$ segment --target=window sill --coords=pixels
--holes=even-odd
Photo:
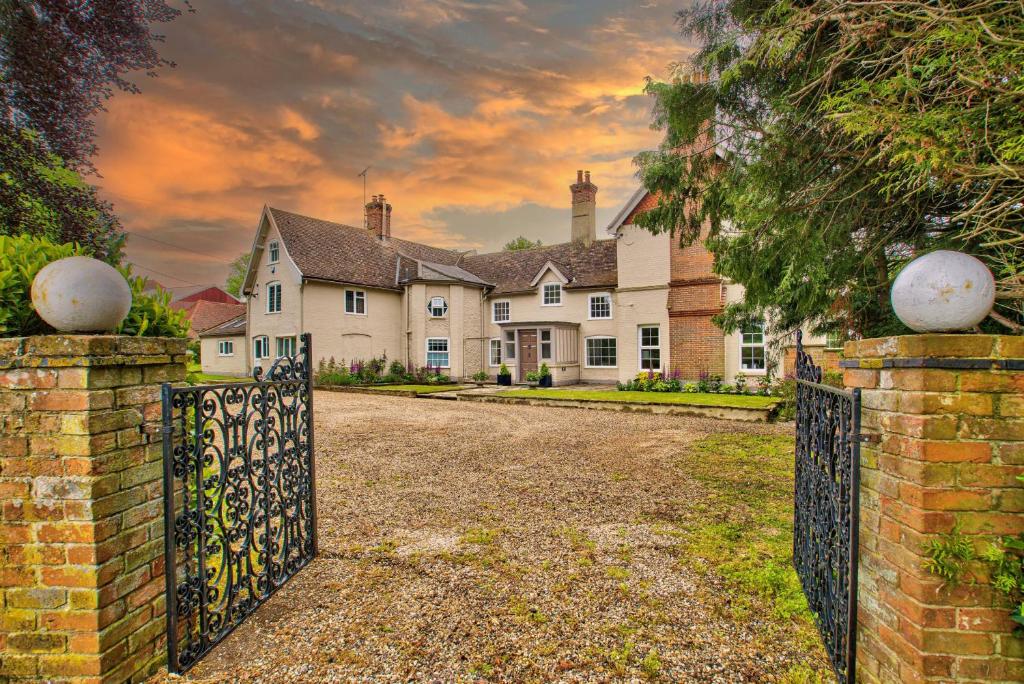
[[[345,311],[345,315],[355,316],[359,316],[363,317],[367,316],[367,313],[363,313],[351,312]]]

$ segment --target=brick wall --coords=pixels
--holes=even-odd
[[[849,342],[845,347],[845,385],[862,388],[864,432],[879,434],[880,442],[862,448],[861,534],[858,663],[859,679],[870,682],[1024,682],[1024,637],[1014,636],[1008,603],[988,585],[982,563],[973,563],[968,570],[978,581],[949,586],[924,569],[928,543],[957,528],[981,551],[994,536],[1024,533],[1024,490],[1016,477],[1024,471],[1024,337],[980,335],[920,335]]]
[[[185,340],[97,336],[48,336],[0,340],[0,639],[0,681],[124,682],[141,680],[164,662],[164,604],[162,450],[160,431],[160,383],[185,379]]]

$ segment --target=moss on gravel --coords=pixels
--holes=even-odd
[[[752,395],[739,395],[673,392],[648,392],[605,390],[528,389],[502,391],[499,396],[508,397],[542,399],[558,399],[575,401],[622,402],[629,403],[672,404],[732,408],[769,409],[779,402],[777,398]]]

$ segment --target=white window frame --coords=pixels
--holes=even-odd
[[[225,357],[234,356],[234,340],[220,340],[218,343],[218,356]]]
[[[269,241],[268,248],[268,264],[272,265],[280,262],[280,244],[278,240]]]
[[[554,357],[554,337],[553,330],[549,328],[538,330],[538,359],[545,361],[551,361]],[[549,346],[548,355],[543,355],[544,344]],[[543,336],[546,332],[549,338],[547,341],[543,341]]]
[[[296,336],[293,335],[275,336],[275,351],[277,360],[286,356],[295,356],[297,347],[296,346]],[[286,346],[290,347],[290,354],[281,354],[282,341],[290,339],[290,343]]]
[[[593,293],[588,296],[587,310],[588,320],[611,320],[613,317],[613,305],[611,293],[607,292],[603,292],[599,293]],[[608,316],[593,316],[593,301],[598,298],[606,298],[608,306]]]
[[[350,289],[346,289],[344,295],[344,311],[346,315],[351,315],[366,316],[368,308],[368,298],[365,290]],[[349,298],[349,293],[353,294],[352,302],[354,310],[350,312],[348,308]],[[358,311],[358,302],[362,300],[362,312]]]
[[[518,334],[515,330],[504,331],[503,337],[504,351],[503,358],[513,361],[515,361],[517,357]],[[510,350],[513,353],[509,353]]]
[[[661,342],[662,338],[660,324],[643,324],[638,326],[637,334],[638,350],[637,364],[640,371],[646,371],[661,372],[663,368],[662,364],[663,358]],[[658,367],[649,369],[643,367],[643,352],[646,350],[656,350],[658,351]],[[658,343],[656,346],[644,345],[643,340],[643,330],[651,328],[658,330]]]
[[[488,351],[489,367],[500,367],[502,360],[503,342],[501,338],[490,338]],[[497,351],[497,358],[495,358],[495,351]]]
[[[607,369],[614,369],[618,367],[618,350],[617,339],[615,336],[601,335],[596,335],[592,336],[588,336],[584,338],[584,368]],[[591,365],[587,344],[589,340],[597,340],[600,339],[609,339],[615,341],[615,363],[612,365]]]
[[[266,314],[277,314],[281,313],[283,309],[282,292],[282,286],[280,281],[274,281],[267,284],[265,288],[266,298]],[[272,309],[272,304],[275,300],[271,293],[276,288],[277,293],[276,298],[277,309]]]
[[[739,331],[739,369],[741,373],[755,375],[766,374],[768,363],[767,348],[764,329],[764,322],[756,324],[760,328],[761,340],[761,344],[749,344],[744,342],[744,332],[745,328],[741,327]],[[764,367],[759,369],[746,367],[744,363],[744,349],[761,348]]]
[[[506,299],[504,300],[498,300],[492,301],[492,323],[508,322],[511,318],[511,301]],[[506,318],[497,318],[497,305],[504,304],[507,306],[506,311]]]
[[[446,318],[449,310],[449,305],[445,297],[438,295],[429,297],[427,304],[427,313],[432,318]],[[443,308],[442,312],[439,315],[434,312],[435,307],[434,304],[435,300],[440,300]]]
[[[262,360],[270,357],[269,341],[269,337],[265,335],[253,336],[253,355],[255,360]],[[257,353],[261,347],[264,353],[262,356]]]
[[[432,367],[446,368],[450,368],[451,355],[450,338],[446,337],[428,337],[425,341],[425,364]],[[438,354],[443,353],[446,355],[447,363],[443,364],[435,364],[430,362],[430,353]],[[443,340],[445,344],[445,351],[443,352],[436,350],[430,350],[430,343],[433,341],[440,341]]]
[[[563,288],[561,283],[557,282],[552,283],[550,282],[542,284],[541,289],[541,306],[550,307],[563,305]],[[548,303],[547,298],[548,288],[557,288],[558,296],[558,302]]]

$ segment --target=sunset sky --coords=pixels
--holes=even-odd
[[[227,263],[250,246],[262,204],[354,225],[362,225],[362,169],[370,165],[368,194],[383,193],[394,206],[393,235],[443,246],[490,251],[519,234],[548,243],[566,241],[569,230],[569,186],[578,168],[589,168],[598,187],[599,227],[604,227],[637,185],[632,156],[656,145],[661,135],[649,129],[651,100],[642,94],[645,76],[665,77],[670,63],[686,59],[689,49],[674,27],[673,16],[686,0],[482,0],[384,0],[375,2],[331,0],[192,0],[196,11],[160,28],[167,37],[160,54],[178,64],[155,78],[138,77],[142,95],[117,94],[100,120],[99,186],[130,232],[127,253],[139,272],[170,286],[223,282]]]

